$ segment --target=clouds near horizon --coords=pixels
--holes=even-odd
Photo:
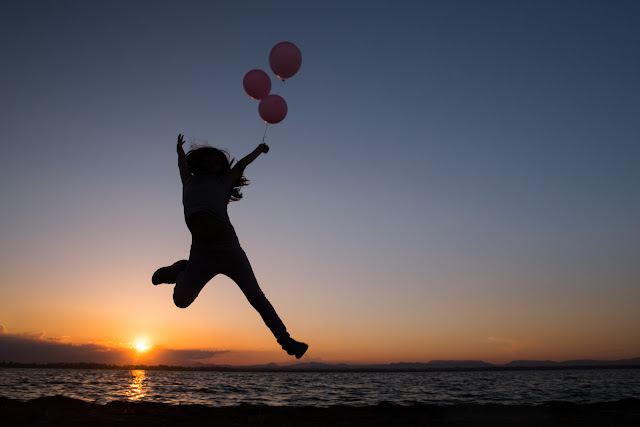
[[[112,346],[98,343],[74,344],[67,342],[62,342],[64,338],[46,337],[46,332],[13,334],[8,332],[6,327],[0,324],[0,361],[7,362],[44,364],[49,363],[93,363],[122,365],[135,364],[190,366],[200,363],[214,363],[215,356],[229,352],[225,350],[177,349],[158,348],[142,353],[123,346]]]

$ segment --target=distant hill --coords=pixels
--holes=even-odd
[[[510,362],[501,366],[506,367],[512,367],[519,368],[524,367],[528,368],[565,367],[593,367],[616,366],[640,366],[640,358],[633,358],[631,359],[627,359],[612,361],[580,360],[574,360],[558,362],[552,361],[531,361],[523,360]]]
[[[420,362],[408,363],[373,364],[366,365],[332,364],[314,362],[300,363],[281,366],[273,363],[266,365],[258,365],[243,367],[248,369],[255,370],[312,371],[356,371],[360,370],[375,371],[413,371],[446,370],[523,369],[577,368],[618,367],[640,367],[640,358],[612,361],[577,360],[557,362],[553,361],[515,361],[502,365],[491,364],[483,361],[467,360],[436,360],[425,363]]]

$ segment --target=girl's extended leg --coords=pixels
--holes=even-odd
[[[271,331],[277,339],[284,339],[289,337],[285,326],[273,307],[260,288],[248,259],[242,248],[239,247],[234,250],[233,262],[229,264],[228,271],[226,268],[224,273],[228,276],[238,285],[245,296],[250,303],[258,312],[266,325]]]

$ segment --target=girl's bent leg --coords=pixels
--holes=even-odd
[[[157,285],[165,283],[169,284],[176,283],[177,275],[185,269],[187,264],[187,260],[180,260],[170,266],[160,268],[153,274],[152,279],[152,284]]]
[[[176,280],[176,285],[174,288],[173,299],[176,306],[180,308],[187,308],[196,298],[205,285],[217,274],[216,268],[211,256],[206,249],[192,244],[189,260],[184,271],[178,273]]]

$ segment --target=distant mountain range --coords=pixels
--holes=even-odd
[[[524,360],[514,361],[501,365],[493,364],[481,361],[469,360],[436,360],[425,363],[412,363],[368,364],[359,365],[339,363],[341,364],[333,364],[313,362],[288,365],[279,365],[272,363],[266,365],[238,366],[217,366],[219,368],[257,370],[310,371],[416,371],[443,370],[495,370],[522,369],[545,369],[578,368],[640,367],[640,358],[633,358],[613,361],[581,360],[574,360],[558,362],[554,361],[542,361]],[[215,368],[216,365],[202,365],[203,368]]]

